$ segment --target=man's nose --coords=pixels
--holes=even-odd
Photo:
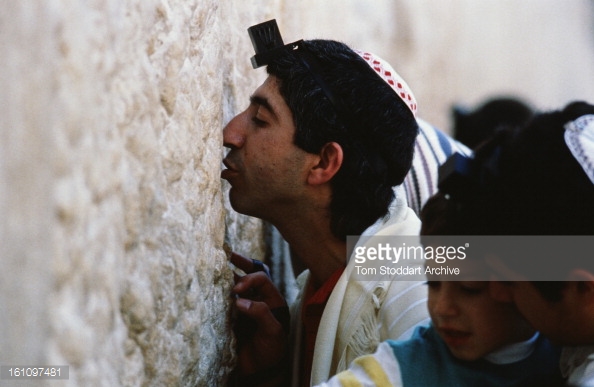
[[[246,121],[247,115],[243,112],[236,116],[224,127],[223,132],[223,146],[233,149],[234,148],[241,148],[245,141],[245,135]]]

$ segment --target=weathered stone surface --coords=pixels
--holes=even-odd
[[[7,278],[2,280],[1,364],[66,364],[70,366],[70,385],[205,386],[221,385],[233,364],[233,339],[230,330],[230,289],[232,278],[223,249],[228,208],[220,181],[223,121],[234,115],[258,80],[247,76],[248,66],[237,67],[237,55],[248,60],[250,46],[243,43],[246,26],[239,22],[242,7],[251,7],[255,19],[265,18],[264,11],[247,2],[237,7],[227,1],[32,1],[26,0],[5,6],[2,12],[2,50],[6,65],[2,74],[2,148],[0,171],[3,183],[0,200],[6,222],[2,222],[2,266]],[[229,241],[245,253],[262,258],[263,252],[261,223],[236,215],[228,216]],[[230,22],[243,28],[228,29]]]
[[[594,100],[594,92],[590,85],[594,75],[594,6],[590,0],[567,0],[559,8],[556,0],[523,1],[471,0],[432,1],[427,0],[329,0],[305,7],[303,2],[287,2],[284,11],[293,16],[284,20],[285,28],[295,40],[303,36],[333,38],[361,49],[372,51],[390,62],[411,87],[419,103],[419,115],[448,132],[451,123],[450,108],[454,102],[473,106],[494,95],[514,95],[525,99],[540,109],[555,109],[574,99]]]

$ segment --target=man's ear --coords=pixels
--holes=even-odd
[[[332,179],[336,174],[340,168],[343,162],[343,151],[341,146],[335,142],[329,142],[323,146],[319,153],[319,158],[317,163],[310,170],[307,180],[309,184],[314,185],[324,184]]]

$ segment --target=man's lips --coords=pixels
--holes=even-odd
[[[237,174],[238,174],[238,172],[236,168],[226,159],[225,160],[224,158],[223,163],[227,169],[223,169],[221,172],[221,178],[228,180],[233,176]]]
[[[471,336],[471,333],[451,328],[439,328],[438,331],[443,340],[450,346],[456,347],[465,344]]]

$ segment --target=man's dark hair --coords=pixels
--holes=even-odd
[[[421,214],[422,234],[453,235],[594,235],[594,185],[571,153],[564,140],[565,124],[587,114],[594,114],[594,106],[583,102],[573,102],[562,110],[538,114],[523,128],[501,131],[475,150],[476,179],[474,186],[469,183],[464,188],[470,195],[448,197],[443,191],[429,200]],[[577,268],[587,269],[593,267],[587,251],[582,254],[561,254],[546,261],[554,265],[560,277]],[[547,300],[554,301],[561,299],[566,282],[534,281],[534,285]],[[536,262],[532,265],[526,265],[525,258],[508,253],[515,247],[500,246],[496,248],[507,251],[499,255],[509,267],[520,272],[527,267],[534,268],[545,262]]]
[[[303,42],[299,50],[288,50],[275,58],[267,65],[267,72],[280,80],[280,92],[292,112],[296,128],[294,143],[309,153],[318,153],[326,143],[336,142],[342,146],[344,155],[343,165],[332,180],[332,198],[330,209],[332,233],[344,240],[347,235],[358,235],[382,216],[386,215],[390,204],[394,198],[393,187],[402,183],[411,166],[418,127],[413,114],[392,88],[355,52],[343,43],[329,40],[310,40]],[[330,89],[335,101],[330,101],[323,87]]]

